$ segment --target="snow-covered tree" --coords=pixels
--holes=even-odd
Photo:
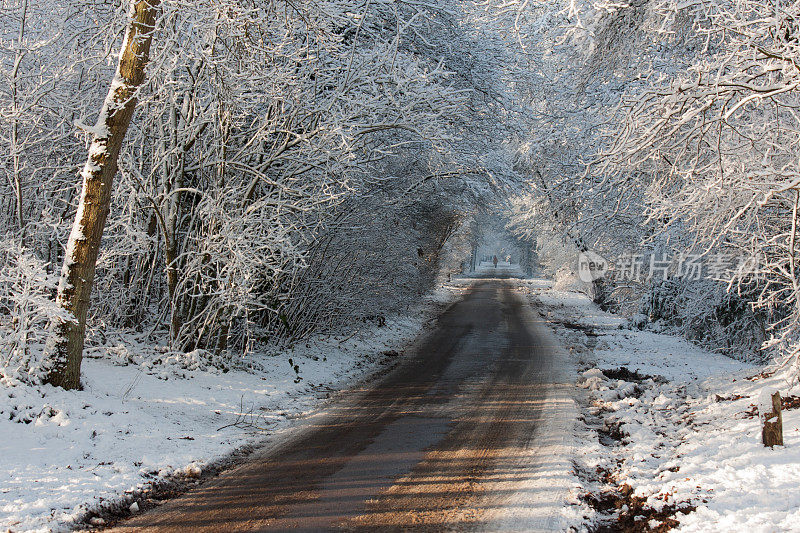
[[[515,177],[501,152],[505,127],[499,118],[509,107],[503,84],[490,67],[500,50],[495,39],[490,48],[457,3],[371,2],[358,7],[340,1],[254,3],[230,0],[162,1],[152,28],[152,48],[144,80],[136,91],[137,118],[131,122],[117,160],[118,180],[102,179],[102,201],[86,203],[72,176],[81,168],[79,152],[102,156],[104,114],[94,118],[107,80],[112,78],[127,14],[116,2],[98,2],[91,13],[69,0],[35,5],[18,0],[3,20],[4,72],[27,72],[20,79],[40,81],[41,99],[32,85],[15,104],[13,75],[8,76],[3,119],[35,132],[9,136],[4,239],[22,241],[50,272],[63,261],[67,268],[60,299],[87,327],[134,327],[159,332],[166,322],[173,350],[202,347],[218,351],[246,349],[253,340],[292,340],[324,327],[340,327],[353,317],[368,315],[374,303],[385,313],[432,285],[444,263],[461,262],[449,252],[438,258],[465,218],[458,213],[509,186]],[[378,265],[397,267],[395,289],[376,295],[383,273]],[[55,343],[49,353],[59,376],[68,359]],[[360,267],[336,272],[326,261],[333,257]],[[83,220],[87,205],[109,218]],[[391,231],[400,231],[398,248],[384,243]],[[80,309],[72,309],[70,293],[82,291]],[[66,221],[79,218],[67,243]],[[377,287],[374,292],[349,290],[359,284]],[[77,366],[73,367],[68,386],[77,386]],[[73,257],[84,242],[93,252]],[[101,168],[92,158],[84,173]],[[23,33],[37,38],[21,46]],[[374,252],[359,255],[354,251],[371,247]],[[56,24],[59,17],[75,24]]]
[[[80,384],[80,369],[84,342],[86,319],[90,303],[99,248],[110,206],[114,180],[117,170],[117,159],[137,103],[137,91],[144,79],[156,19],[159,13],[159,0],[138,0],[131,3],[129,21],[120,53],[116,72],[93,130],[87,163],[81,173],[82,185],[76,213],[64,256],[64,264],[58,289],[57,303],[69,313],[69,317],[55,316],[52,322],[52,336],[43,357],[49,383],[69,389],[79,388]]]

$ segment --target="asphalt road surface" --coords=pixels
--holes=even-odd
[[[183,496],[117,526],[121,530],[152,531],[239,531],[414,530],[425,531],[493,529],[486,511],[500,508],[515,494],[515,487],[530,470],[530,458],[518,451],[529,448],[542,415],[543,398],[553,365],[551,350],[539,338],[528,303],[515,291],[515,279],[485,279],[476,281],[459,301],[443,312],[435,329],[418,340],[399,366],[367,389],[348,392],[284,443],[254,455],[251,459]]]

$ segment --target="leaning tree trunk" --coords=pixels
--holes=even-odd
[[[117,170],[117,159],[136,105],[136,91],[143,81],[156,18],[161,0],[132,0],[129,21],[115,76],[93,132],[93,139],[89,149],[88,160],[81,174],[83,181],[81,197],[67,246],[56,302],[71,315],[69,321],[56,317],[51,325],[52,333],[45,355],[48,368],[46,379],[48,383],[68,389],[79,387],[86,318],[89,306],[99,248],[110,204],[113,180]]]

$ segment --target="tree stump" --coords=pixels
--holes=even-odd
[[[759,412],[762,423],[762,441],[765,446],[772,447],[776,445],[783,446],[781,403],[781,397],[779,393],[766,390],[761,393],[759,400]]]

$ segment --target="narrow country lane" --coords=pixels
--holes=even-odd
[[[517,279],[479,279],[440,318],[436,329],[418,341],[403,363],[368,390],[353,391],[309,421],[307,427],[281,445],[255,455],[249,461],[177,499],[118,526],[118,530],[155,531],[209,531],[432,530],[494,529],[493,515],[512,499],[531,471],[531,461],[543,461],[527,452],[545,415],[544,409],[557,362],[528,303],[515,290]]]

